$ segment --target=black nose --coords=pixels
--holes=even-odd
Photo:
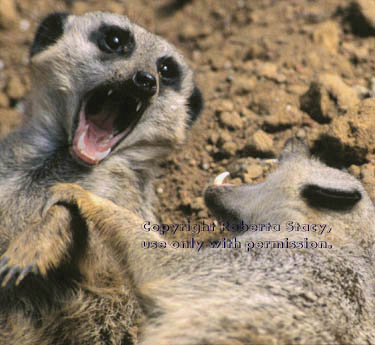
[[[135,73],[132,79],[134,84],[138,89],[138,91],[143,94],[142,95],[150,97],[154,95],[156,93],[157,89],[157,85],[156,78],[151,74],[147,72],[140,71],[136,73]]]

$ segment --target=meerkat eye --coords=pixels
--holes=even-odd
[[[134,44],[134,40],[129,30],[126,30],[116,26],[106,26],[101,29],[101,33],[100,37],[98,41],[98,45],[101,50],[108,53],[118,53],[127,54],[132,51]]]
[[[334,189],[320,186],[312,184],[308,184],[303,187],[301,191],[301,196],[311,207],[318,208],[330,209],[336,211],[346,211],[352,208],[360,201],[362,197],[361,193],[357,190],[352,190],[350,191]]]
[[[159,74],[163,82],[167,85],[175,84],[180,81],[179,80],[181,76],[181,72],[179,66],[175,60],[171,57],[164,57],[159,60],[158,64],[158,68]]]
[[[107,35],[105,38],[105,42],[109,48],[115,51],[121,48],[122,44],[120,39],[119,36],[115,35],[117,34],[112,32],[108,34]]]

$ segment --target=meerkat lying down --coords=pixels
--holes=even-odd
[[[359,181],[347,173],[329,167],[309,157],[307,151],[297,142],[291,140],[281,156],[279,168],[262,183],[254,185],[212,185],[205,190],[205,199],[210,210],[230,228],[238,230],[236,239],[243,247],[219,249],[208,246],[199,252],[192,249],[174,249],[170,248],[142,249],[142,241],[160,241],[161,237],[157,232],[145,231],[142,225],[143,220],[131,211],[117,206],[110,201],[89,193],[71,184],[53,186],[51,198],[46,202],[45,213],[56,204],[63,204],[79,212],[83,219],[94,224],[93,230],[98,232],[106,244],[116,253],[124,266],[124,271],[131,274],[135,288],[146,318],[141,329],[140,344],[147,344],[341,344],[375,344],[375,303],[374,206]],[[240,232],[243,225],[272,225]]]
[[[188,129],[202,109],[201,93],[194,83],[192,71],[180,53],[169,43],[132,22],[126,17],[108,13],[96,12],[78,16],[56,13],[47,17],[39,26],[30,53],[32,87],[28,110],[31,119],[23,127],[0,142],[0,344],[107,344],[126,344],[129,339],[128,329],[134,322],[138,306],[132,288],[116,258],[103,244],[102,239],[74,213],[61,206],[53,207],[45,218],[40,218],[40,212],[46,200],[49,188],[59,182],[71,182],[110,200],[140,217],[155,220],[152,207],[154,196],[153,182],[160,160],[173,149],[183,143]]]

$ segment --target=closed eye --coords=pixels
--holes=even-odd
[[[301,195],[308,205],[315,208],[319,208],[328,209],[336,211],[346,211],[352,208],[360,201],[362,197],[361,193],[357,190],[348,191],[335,189],[331,188],[322,187],[317,185],[312,184],[308,184],[303,187],[301,191]]]

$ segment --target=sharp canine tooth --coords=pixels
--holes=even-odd
[[[103,159],[111,152],[111,148],[109,148],[109,149],[105,151],[100,153],[98,152],[96,155],[95,159],[98,161],[102,160]]]
[[[226,177],[230,175],[230,173],[228,172],[224,172],[222,173],[216,177],[213,183],[216,185],[221,185]]]
[[[137,113],[141,108],[142,104],[141,100],[137,105],[136,109]]]
[[[107,96],[109,96],[113,93],[113,89],[110,89],[107,94]]]
[[[113,139],[114,136],[113,133],[111,134],[103,140],[103,144],[104,142],[105,144],[109,142]]]
[[[86,147],[85,141],[84,140],[87,134],[88,126],[87,124],[85,127],[85,129],[80,136],[78,141],[77,146],[78,150],[82,152]]]

